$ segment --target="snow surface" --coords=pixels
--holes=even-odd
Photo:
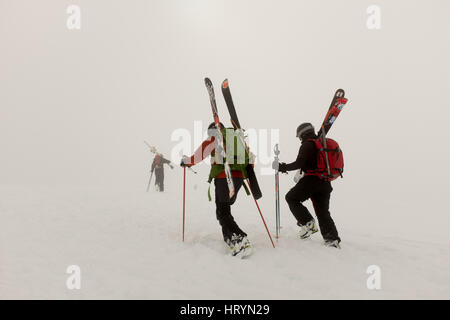
[[[396,299],[400,298],[415,299],[450,299],[450,245],[401,238],[392,234],[374,234],[360,230],[349,230],[337,211],[333,214],[343,240],[341,251],[323,246],[320,234],[315,234],[311,240],[302,241],[296,238],[297,227],[282,201],[282,235],[273,249],[251,198],[241,191],[233,210],[236,220],[247,233],[254,247],[253,256],[242,260],[229,256],[222,240],[218,223],[215,219],[214,204],[207,201],[207,183],[196,184],[202,179],[188,174],[188,183],[185,242],[181,242],[181,229],[182,213],[180,184],[167,186],[167,193],[145,192],[145,184],[132,192],[111,188],[43,187],[1,187],[0,260],[0,298],[51,299],[301,299]],[[75,264],[81,267],[82,281],[81,290],[68,290],[65,285],[67,277],[66,268]],[[366,271],[369,265],[378,265],[381,269],[381,290],[368,290],[366,284],[369,275]],[[267,193],[260,203],[271,231],[274,232],[273,198]],[[284,184],[291,184],[290,179],[283,179]]]

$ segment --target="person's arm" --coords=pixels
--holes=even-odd
[[[170,160],[165,160],[168,162],[164,162],[172,169],[174,168],[174,166]]]
[[[300,147],[299,152],[297,158],[294,162],[288,164],[284,163],[280,163],[279,166],[279,170],[280,172],[284,172],[296,170],[304,168],[308,157],[310,155],[314,152],[314,148],[315,148],[314,144],[310,142],[306,142]]]
[[[168,164],[172,169],[173,167],[170,160],[163,158],[162,159],[162,164]]]
[[[202,143],[197,149],[193,155],[182,161],[182,166],[183,164],[189,167],[193,166],[201,162],[213,152],[215,148],[215,137],[211,137],[206,140],[202,142]]]

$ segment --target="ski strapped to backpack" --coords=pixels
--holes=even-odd
[[[320,148],[316,144],[317,149],[323,148],[325,153],[324,159],[325,163],[331,161],[327,155],[328,151],[327,149],[332,149],[328,145],[326,138],[327,133],[331,128],[344,107],[349,100],[345,97],[345,91],[342,89],[337,89],[334,95],[321,126],[317,135],[322,141]],[[294,178],[295,183],[299,182],[302,176],[302,171],[298,169],[298,171]],[[328,171],[330,164],[328,164],[326,172],[327,179],[330,179],[327,177],[333,175],[330,168]],[[342,176],[342,171],[340,175]]]
[[[222,91],[228,110],[230,114],[231,121],[234,128],[238,133],[238,137],[242,145],[245,145],[246,155],[250,155],[250,151],[243,137],[242,130],[236,111],[231,95],[229,84],[226,78],[222,83]],[[248,163],[246,166],[246,181],[250,188],[252,196],[259,213],[272,245],[275,249],[275,245],[272,238],[260,208],[257,200],[262,197],[262,193],[260,189],[252,163]],[[248,192],[247,188],[246,190],[247,194]],[[243,185],[245,188],[245,183]]]
[[[312,172],[306,172],[305,175],[315,175],[326,181],[334,181],[338,176],[342,177],[344,163],[343,162],[343,156],[342,151],[336,141],[325,137],[349,99],[345,98],[345,91],[342,89],[338,89],[334,95],[329,108],[318,133],[318,139],[314,139],[314,142],[318,151],[317,169]]]
[[[332,126],[342,110],[348,101],[345,97],[345,91],[342,89],[338,89],[335,93],[333,97],[332,101],[323,121],[320,129],[318,133],[318,137],[326,136],[328,132]]]
[[[244,138],[243,130],[239,121],[234,103],[232,98],[229,83],[227,78],[222,83],[222,92],[230,115],[230,119],[234,129],[238,131],[238,136],[242,144],[245,148],[248,154],[250,155],[250,150]],[[252,194],[256,200],[260,199],[262,197],[262,193],[255,173],[252,160],[252,163],[247,164],[246,171],[246,175],[247,181],[251,190]]]
[[[207,89],[209,97],[214,120],[218,136],[217,140],[218,144],[216,148],[216,151],[221,157],[223,160],[225,157],[225,150],[223,137],[221,133],[220,123],[214,91],[213,84],[209,78],[204,78],[205,84]],[[231,199],[235,193],[235,189],[232,177],[230,166],[227,161],[223,161],[224,170],[226,175],[226,179],[229,191],[229,198]]]

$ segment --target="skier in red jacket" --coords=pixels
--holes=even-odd
[[[223,238],[230,248],[233,256],[246,254],[250,253],[251,246],[246,233],[238,226],[231,213],[231,206],[235,203],[238,192],[243,185],[246,175],[245,171],[238,164],[230,166],[235,192],[231,199],[229,196],[229,190],[223,164],[220,160],[220,155],[216,152],[216,134],[215,123],[211,123],[208,129],[208,137],[195,152],[193,156],[183,158],[181,162],[181,167],[191,167],[201,162],[211,154],[211,169],[209,183],[214,179],[215,191],[216,217],[222,228]],[[220,125],[223,132],[231,129],[224,130],[223,124]],[[226,139],[225,135],[222,136]]]
[[[164,192],[164,164],[170,165],[168,166],[172,169],[173,169],[173,165],[171,164],[170,160],[165,159],[163,155],[159,153],[157,153],[153,161],[151,168],[151,173],[155,172],[155,182],[156,190],[160,192]]]

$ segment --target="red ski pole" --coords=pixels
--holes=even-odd
[[[185,195],[186,175],[186,167],[184,167],[183,184],[183,216],[182,233],[182,241],[184,242],[185,224]]]
[[[252,195],[258,210],[264,225],[268,235],[272,244],[273,248],[275,248],[275,246],[270,233],[268,229],[267,225],[261,211],[258,203],[256,199],[253,195],[253,192]],[[250,187],[250,191],[251,190],[251,186],[248,179],[247,178],[247,183]]]

